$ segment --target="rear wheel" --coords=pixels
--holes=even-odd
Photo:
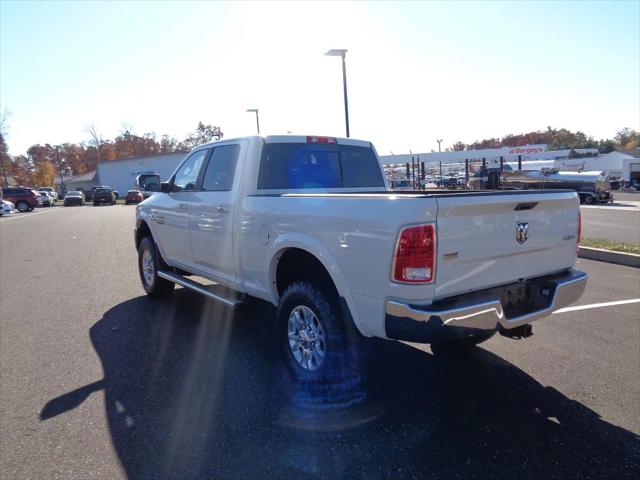
[[[585,204],[593,204],[594,202],[594,197],[591,195],[585,195],[584,200]]]
[[[430,345],[432,352],[436,355],[464,352],[472,349],[479,344],[488,340],[495,335],[496,331],[492,331],[484,333],[462,339],[461,339],[438,343],[433,343]]]
[[[22,201],[20,201],[16,203],[16,209],[21,212],[26,212],[29,210],[29,206],[26,202]]]
[[[153,240],[149,237],[145,237],[141,242],[138,249],[138,264],[140,277],[145,291],[150,297],[159,298],[167,296],[175,288],[175,283],[169,281],[158,276],[158,271],[165,265],[158,253]]]
[[[329,286],[320,287],[306,281],[297,281],[288,286],[282,295],[277,314],[277,335],[284,355],[285,365],[294,379],[310,388],[310,393],[314,394],[323,402],[353,403],[362,400],[364,394],[362,389],[364,360],[362,344],[363,339],[344,322],[336,294]]]

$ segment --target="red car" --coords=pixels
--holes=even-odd
[[[23,212],[30,211],[37,207],[42,207],[42,200],[39,192],[25,187],[2,187],[2,193],[3,199],[13,202],[18,211]]]
[[[129,190],[126,195],[125,198],[125,204],[128,205],[132,203],[140,203],[144,199],[142,194],[140,191],[136,190]]]

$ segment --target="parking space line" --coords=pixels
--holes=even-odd
[[[623,305],[627,304],[640,303],[640,298],[636,298],[634,299],[608,302],[576,306],[570,307],[566,307],[553,312],[554,314],[575,311],[597,308],[605,307],[610,306]]]
[[[54,208],[46,210],[38,211],[29,213],[25,215],[24,213],[18,213],[14,212],[11,216],[2,218],[2,222],[24,218],[30,218],[42,214],[46,213],[50,213],[54,211],[62,210],[62,207],[58,208]]]

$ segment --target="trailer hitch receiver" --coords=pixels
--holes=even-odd
[[[510,329],[500,328],[499,332],[502,336],[513,339],[520,339],[527,338],[533,335],[532,326],[531,324],[525,324],[518,327]]]

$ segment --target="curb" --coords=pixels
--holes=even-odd
[[[593,260],[600,261],[637,268],[640,268],[640,255],[628,253],[617,252],[609,250],[590,247],[586,247],[580,246],[579,249],[578,257]]]

